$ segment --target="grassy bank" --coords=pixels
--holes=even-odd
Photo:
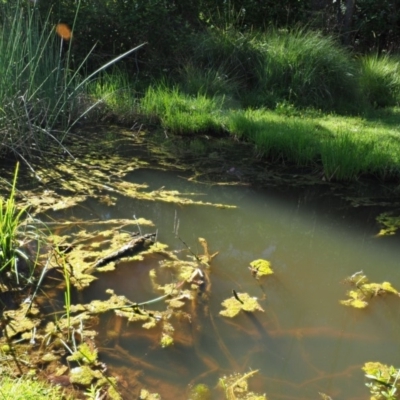
[[[241,108],[238,101],[228,96],[218,95],[208,96],[203,94],[189,95],[177,87],[168,87],[164,84],[149,86],[142,97],[136,97],[135,104],[130,116],[152,126],[160,126],[167,133],[193,139],[198,135],[228,135],[254,144],[255,156],[277,163],[319,169],[327,180],[350,181],[365,176],[373,177],[382,180],[391,180],[400,177],[400,136],[398,129],[400,122],[400,109],[395,107],[382,110],[371,111],[364,116],[341,115],[306,109],[299,109],[285,103],[278,104],[274,110],[263,108]],[[129,119],[126,114],[121,115],[121,119]],[[120,102],[118,108],[115,112],[121,109]]]
[[[270,29],[264,32],[240,32],[229,26],[210,28],[193,34],[187,55],[176,60],[176,64],[165,70],[163,81],[152,81],[148,75],[132,75],[132,71],[114,70],[108,74],[85,76],[83,65],[73,68],[69,52],[73,45],[73,37],[57,36],[51,20],[41,21],[34,8],[10,7],[5,3],[0,11],[7,16],[2,25],[0,51],[0,98],[2,106],[0,121],[0,153],[13,152],[24,159],[39,149],[42,156],[53,145],[62,147],[70,129],[78,121],[90,116],[92,124],[111,117],[125,124],[161,127],[166,133],[193,137],[200,134],[229,135],[254,144],[257,155],[272,161],[290,163],[296,166],[320,168],[327,179],[352,180],[364,175],[372,175],[380,179],[398,178],[400,169],[398,136],[400,93],[400,58],[393,55],[373,55],[355,56],[339,45],[335,38],[302,29]]]
[[[372,176],[382,180],[398,178],[400,171],[400,152],[399,135],[396,129],[400,123],[399,109],[400,99],[400,60],[395,56],[364,55],[356,57],[338,45],[334,39],[315,32],[296,29],[243,34],[227,28],[210,30],[197,35],[193,42],[192,51],[181,67],[164,80],[140,88],[126,77],[121,79],[121,72],[103,77],[107,84],[96,83],[95,98],[103,97],[110,112],[122,121],[130,120],[159,125],[165,132],[190,137],[201,134],[226,134],[254,144],[257,156],[279,163],[288,163],[300,167],[319,167],[327,180],[353,180],[363,176]],[[113,92],[109,90],[114,80],[127,83]],[[117,103],[107,100],[122,90],[124,94]],[[126,98],[130,107],[123,107]]]

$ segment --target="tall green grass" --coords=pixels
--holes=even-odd
[[[67,103],[66,98],[69,94],[65,87],[65,80],[68,73],[64,62],[60,40],[55,34],[54,27],[49,20],[41,21],[37,10],[18,1],[12,6],[7,2],[0,5],[4,18],[1,25],[0,34],[0,135],[1,139],[0,152],[11,151],[27,154],[33,149],[38,149],[51,142],[58,142],[57,134],[51,132],[57,123],[63,122],[64,127],[70,121],[76,105],[71,97]]]
[[[369,55],[360,57],[360,85],[369,103],[376,107],[385,107],[400,105],[400,60],[399,56],[387,55],[380,56],[376,55]]]
[[[205,71],[216,71],[230,83],[235,82],[239,96],[244,106],[274,108],[278,103],[289,102],[299,107],[312,107],[324,110],[349,113],[362,110],[363,100],[359,83],[357,65],[350,54],[331,37],[325,36],[320,33],[299,28],[288,30],[270,29],[263,33],[257,32],[239,33],[232,28],[214,29],[196,36],[190,63]],[[215,86],[215,79],[210,82]]]
[[[8,281],[13,275],[16,282],[19,282],[18,260],[22,258],[26,259],[25,254],[19,250],[20,244],[19,246],[18,238],[23,218],[26,212],[26,208],[19,209],[18,211],[15,200],[16,184],[18,173],[18,164],[17,164],[11,189],[8,199],[5,200],[0,197],[0,280],[4,282]]]
[[[347,112],[354,112],[361,103],[360,89],[358,85],[356,66],[350,54],[335,41],[332,37],[324,36],[320,33],[303,29],[281,30],[272,29],[260,36],[256,44],[257,49],[263,52],[265,58],[259,84],[259,90],[261,98],[265,97],[267,105],[272,97],[276,102],[287,101],[301,107],[312,107],[328,111]]]
[[[116,119],[120,123],[134,123],[136,115],[135,111],[137,104],[137,92],[135,82],[133,82],[126,72],[114,67],[110,73],[106,72],[99,75],[96,79],[89,83],[88,88],[88,92],[94,102],[98,102],[98,106],[94,112],[99,120],[104,119]]]
[[[255,33],[240,33],[230,26],[222,29],[210,29],[205,32],[196,35],[193,39],[192,53],[190,57],[190,63],[203,71],[217,71],[219,76],[230,82],[233,82],[244,91],[254,88],[259,82],[259,75],[265,60],[265,55],[256,46],[259,34]]]
[[[171,132],[169,133],[192,135],[197,133],[218,132],[222,130],[220,119],[223,106],[223,98],[214,97],[210,98],[204,95],[200,94],[193,96],[185,94],[176,87],[170,88],[164,84],[154,86],[150,86],[141,100],[140,105],[140,112],[145,115],[152,122],[160,122],[166,133]]]
[[[22,157],[34,151],[48,149],[52,143],[61,146],[70,129],[98,103],[88,103],[87,88],[88,82],[101,72],[144,45],[140,45],[114,58],[89,75],[82,77],[84,65],[90,55],[90,52],[82,63],[73,69],[70,54],[70,46],[55,34],[55,27],[49,19],[42,21],[34,5],[17,0],[17,3],[0,2],[0,14],[4,17],[1,25],[0,42],[0,154],[9,151],[17,153]],[[77,18],[81,1],[75,3]]]
[[[181,68],[178,83],[183,92],[192,96],[198,94],[212,97],[215,96],[223,96],[232,99],[238,96],[240,89],[240,83],[233,77],[230,78],[225,72],[224,68],[220,67],[215,69],[211,67],[209,68],[201,68],[198,66],[189,63]]]

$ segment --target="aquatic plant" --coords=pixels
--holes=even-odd
[[[384,226],[382,228],[376,236],[378,237],[394,235],[400,227],[400,216],[396,215],[392,213],[384,212],[386,213],[382,213],[376,217],[376,221],[382,226]]]
[[[203,384],[197,384],[197,385],[191,388],[190,391],[189,396],[189,400],[211,400],[211,392],[207,385]]]
[[[21,232],[20,230],[23,218],[28,208],[24,207],[18,210],[15,200],[17,176],[18,176],[19,164],[17,163],[9,196],[7,200],[0,199],[0,276],[3,283],[13,277],[15,282],[19,283],[20,272],[18,268],[19,259],[27,261],[28,259],[24,252],[20,250],[21,244],[18,238]],[[31,276],[31,271],[28,271],[27,277]]]
[[[400,374],[400,369],[377,362],[366,362],[362,368],[368,381],[365,385],[369,388],[371,395],[371,400],[394,400],[399,399],[400,380],[399,382]]]
[[[255,297],[251,297],[248,293],[238,293],[233,290],[234,296],[223,301],[222,306],[226,309],[219,312],[220,315],[227,317],[232,318],[239,314],[241,310],[242,311],[249,312],[260,311],[265,312],[262,308]]]
[[[139,397],[140,400],[161,400],[161,396],[159,394],[155,393],[151,393],[146,389],[141,389]]]
[[[229,376],[225,376],[219,379],[218,386],[222,388],[224,392],[226,400],[268,400],[265,394],[261,395],[249,391],[248,384],[247,380],[258,372],[258,370],[254,370],[247,373],[241,374],[233,374]]]
[[[269,261],[262,259],[258,259],[251,262],[250,265],[249,269],[253,275],[257,279],[261,278],[260,277],[269,275],[273,274],[273,271],[271,267],[271,263]]]
[[[26,155],[33,151],[42,149],[45,142],[60,144],[60,133],[50,133],[56,122],[65,124],[74,113],[76,109],[76,97],[65,103],[68,96],[67,91],[72,85],[76,84],[77,76],[71,77],[68,65],[66,69],[62,57],[63,43],[57,43],[57,37],[48,17],[42,22],[37,11],[29,2],[26,7],[21,0],[12,5],[8,2],[2,2],[0,6],[3,16],[0,46],[0,97],[2,105],[2,116],[0,120],[0,131],[1,139],[0,154],[7,151]],[[68,88],[64,86],[69,83]]]
[[[332,397],[329,396],[324,393],[320,392],[319,391],[319,395],[320,395],[322,400],[333,400]]]
[[[368,301],[374,297],[383,295],[388,294],[393,294],[400,297],[400,293],[388,282],[384,282],[380,284],[376,283],[370,283],[367,277],[363,273],[363,271],[360,271],[347,278],[345,280],[355,288],[347,292],[349,299],[340,301],[340,304],[357,308],[364,308],[368,306]]]

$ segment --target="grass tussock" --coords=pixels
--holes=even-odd
[[[271,29],[263,33],[255,32],[239,33],[231,29],[214,29],[196,37],[193,53],[190,62],[202,71],[211,71],[212,78],[208,87],[215,87],[217,83],[226,85],[232,94],[232,87],[244,106],[274,108],[278,103],[289,102],[299,107],[312,107],[324,110],[349,113],[355,111],[363,103],[359,83],[357,65],[349,53],[332,38],[324,36],[320,33],[302,29],[282,30]],[[202,90],[205,91],[205,85],[201,85]]]
[[[258,34],[253,34],[249,33],[245,34],[236,31],[232,28],[219,29],[215,28],[196,35],[193,41],[193,50],[190,59],[191,64],[196,66],[204,71],[218,71],[219,75],[228,81],[233,82],[243,90],[248,90],[256,86],[259,81],[259,75],[265,60],[265,55],[256,46],[258,39]]]
[[[146,92],[140,103],[140,112],[146,116],[152,122],[158,121],[162,124],[163,129],[171,133],[191,135],[202,132],[216,132],[220,131],[222,127],[219,121],[219,117],[223,103],[223,98],[219,98],[215,97],[211,98],[201,94],[195,96],[191,96],[184,93],[177,88],[169,88],[164,84],[159,86],[150,86]]]
[[[367,99],[370,104],[375,107],[392,107],[400,104],[400,58],[397,56],[381,55],[383,56],[373,55],[360,57],[361,72],[360,73],[360,84]]]
[[[348,52],[343,48],[331,37],[327,37],[318,32],[295,29],[290,31],[284,30],[271,30],[261,36],[256,47],[263,51],[265,58],[259,86],[260,95],[268,99],[274,99],[275,103],[287,101],[299,107],[313,107],[318,109],[348,113],[354,111],[354,105],[360,103],[360,90],[358,86],[356,66]]]
[[[240,91],[240,83],[234,78],[230,78],[225,72],[223,68],[201,68],[192,64],[187,64],[180,71],[178,84],[182,92],[193,96],[199,94],[212,97],[217,96],[224,96],[227,98],[237,98]]]

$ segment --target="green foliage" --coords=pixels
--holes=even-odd
[[[14,379],[3,375],[1,379],[1,385],[0,394],[3,399],[24,400],[58,400],[68,398],[62,394],[60,387],[52,386],[43,382],[40,382],[36,380],[24,378],[20,378]]]
[[[98,360],[98,352],[96,348],[94,348],[87,343],[83,342],[78,347],[76,351],[71,355],[67,357],[68,361],[73,361],[82,362],[86,364],[95,364]]]
[[[101,59],[127,50],[136,44],[146,41],[150,45],[137,57],[132,57],[125,61],[132,72],[141,76],[160,75],[173,72],[177,64],[182,64],[193,45],[193,38],[206,27],[213,30],[232,28],[245,34],[252,31],[263,31],[272,26],[279,29],[300,25],[314,28],[332,35],[343,34],[344,15],[347,10],[343,2],[284,0],[278,2],[270,0],[265,1],[247,0],[214,1],[206,0],[165,2],[161,0],[132,0],[128,2],[123,0],[98,0],[94,2],[86,1],[82,2],[79,18],[74,29],[79,44],[72,49],[75,59],[79,63],[96,43],[96,57],[90,60],[90,70],[101,63]],[[353,33],[352,42],[357,49],[368,50],[373,49],[384,50],[392,50],[398,47],[400,34],[398,6],[395,0],[360,0],[356,2],[350,29]],[[50,9],[53,22],[66,22],[72,26],[76,10],[75,4],[68,0],[37,1],[37,6],[44,16]]]
[[[126,71],[114,67],[111,73],[105,72],[101,73],[97,78],[88,84],[88,94],[92,97],[93,101],[98,102],[99,106],[92,113],[98,112],[100,118],[116,118],[119,123],[130,124],[135,122],[136,113],[134,111],[137,106],[136,89],[136,85],[129,76]]]
[[[238,95],[239,87],[239,82],[235,79],[227,75],[224,66],[216,67],[203,68],[194,64],[189,63],[182,68],[179,72],[179,85],[183,92],[193,96],[198,94],[205,95],[212,97],[215,96],[226,96],[232,98]]]
[[[260,77],[258,99],[265,99],[265,103],[288,101],[300,107],[313,107],[325,110],[333,110],[341,112],[349,112],[353,111],[362,104],[357,78],[356,66],[349,55],[332,37],[324,36],[320,33],[303,29],[293,29],[291,30],[270,30],[264,34],[257,40],[256,47],[263,52],[265,59]]]
[[[386,107],[399,105],[400,101],[400,57],[385,55],[381,56],[375,55],[362,56],[360,60],[361,65],[360,82],[363,91],[370,104],[376,107]]]
[[[216,131],[220,130],[219,117],[223,102],[223,99],[209,98],[203,95],[191,96],[184,94],[176,88],[170,89],[164,85],[149,87],[140,103],[140,109],[142,113],[152,120],[160,121],[163,128],[169,132],[179,134],[188,134],[192,135],[201,132]]]
[[[17,164],[9,198],[5,201],[0,197],[0,273],[3,278],[0,280],[4,281],[5,274],[9,278],[11,274],[15,276],[15,280],[18,284],[19,280],[18,261],[20,257],[26,259],[25,254],[18,249],[20,246],[18,239],[19,231],[23,217],[26,211],[26,207],[18,211],[15,201],[16,182],[17,180],[19,165]]]
[[[398,45],[400,33],[400,23],[399,5],[396,0],[356,0],[353,18],[353,31],[357,33],[354,38],[355,45],[359,50],[368,51],[372,49],[379,51],[398,49]]]
[[[328,180],[334,179],[339,180],[353,180],[357,178],[362,171],[368,170],[368,163],[369,159],[366,156],[371,149],[370,144],[359,140],[359,138],[350,132],[346,131],[344,132],[338,132],[334,140],[327,140],[322,142],[321,151],[321,158],[325,174]]]
[[[398,390],[400,386],[400,382],[398,382],[400,375],[400,370],[392,366],[390,366],[377,362],[366,362],[362,368],[368,381],[365,385],[369,388],[371,395],[371,400],[395,400],[399,398]]]
[[[286,112],[280,108],[277,113],[263,109],[232,112],[226,116],[225,123],[228,130],[233,134],[254,144],[258,154],[273,161],[288,161],[299,166],[322,164],[326,180],[354,180],[362,174],[372,174],[384,178],[397,176],[400,170],[400,148],[396,130],[384,125],[380,120],[368,120],[350,117],[340,117],[333,115],[323,115],[300,110],[292,111],[286,105]]]
[[[258,35],[253,33],[241,33],[229,27],[226,29],[210,29],[197,35],[193,39],[193,45],[191,54],[191,62],[203,71],[218,71],[219,75],[232,84],[234,81],[236,86],[244,91],[254,87],[258,84],[260,71],[264,63],[264,53],[255,47]]]
[[[307,165],[313,162],[318,153],[319,139],[315,134],[315,124],[298,118],[288,118],[280,116],[268,110],[250,110],[231,113],[227,118],[227,126],[229,131],[234,134],[244,138],[255,144],[258,154],[276,161],[286,160],[294,163],[298,165]]]
[[[46,141],[58,141],[56,137],[47,133],[56,123],[66,122],[73,112],[74,105],[73,101],[65,103],[67,95],[65,82],[77,79],[67,78],[68,73],[64,68],[64,62],[61,55],[60,40],[56,35],[53,27],[47,19],[42,21],[36,9],[22,7],[22,1],[18,1],[12,7],[7,3],[0,3],[0,11],[5,17],[0,28],[0,118],[0,152],[13,151],[30,152],[32,145],[40,148]]]
[[[181,77],[190,81],[187,86],[197,88],[204,93],[215,93],[223,88],[226,95],[235,95],[245,106],[274,108],[278,103],[288,102],[300,107],[311,107],[348,113],[360,110],[364,104],[359,84],[357,67],[350,54],[331,37],[322,35],[321,33],[304,29],[269,29],[263,33],[256,31],[240,32],[229,26],[222,29],[213,28],[194,36],[189,65],[195,65],[196,69],[191,68]]]
[[[68,44],[57,36],[48,14],[43,22],[36,7],[23,7],[22,2],[19,1],[11,7],[8,3],[0,3],[0,14],[5,16],[0,33],[0,116],[0,152],[29,153],[34,150],[39,151],[49,147],[51,143],[61,146],[68,132],[78,120],[85,116],[94,105],[87,107],[86,84],[96,75],[141,47],[140,45],[114,58],[84,78],[79,77],[90,53],[86,53],[81,63],[71,69],[73,64],[70,52],[73,40]],[[75,21],[81,1],[77,1],[73,22]]]

